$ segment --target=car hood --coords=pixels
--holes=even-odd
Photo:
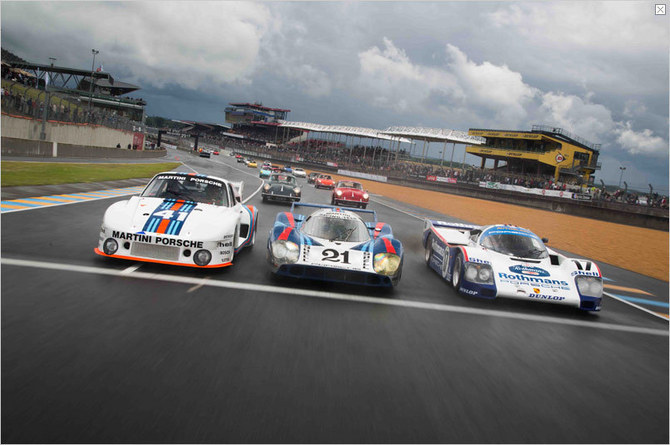
[[[355,195],[361,195],[365,193],[365,192],[359,189],[344,187],[340,187],[335,189],[337,192],[337,190],[341,191],[345,194],[349,194],[353,193]]]
[[[535,293],[566,295],[577,297],[575,280],[571,273],[573,266],[570,262],[566,262],[561,265],[552,265],[550,258],[536,260],[530,259],[525,260],[512,257],[479,247],[468,247],[465,249],[469,262],[490,264],[493,269],[496,286],[505,293],[510,295],[525,292],[530,294]]]
[[[282,183],[269,183],[271,190],[276,191],[280,191],[292,192],[295,188],[299,187],[297,185],[293,185]]]
[[[103,224],[111,230],[130,233],[157,233],[201,240],[218,240],[223,236],[234,232],[238,215],[234,208],[184,201],[167,200],[160,198],[151,198],[134,196],[129,200],[118,202],[109,207],[105,214]]]

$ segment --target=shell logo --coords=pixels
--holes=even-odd
[[[564,155],[558,153],[555,158],[556,162],[559,163],[563,162],[565,159]]]

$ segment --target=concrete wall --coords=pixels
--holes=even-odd
[[[104,147],[93,147],[80,145],[13,138],[2,136],[1,141],[1,155],[6,156],[29,157],[53,157],[76,158],[154,158],[165,156],[166,150],[133,150]]]
[[[124,148],[133,142],[133,132],[124,130],[111,129],[106,127],[84,124],[65,123],[47,122],[45,126],[46,141],[75,145],[93,147],[116,147],[118,143]],[[17,139],[32,140],[39,141],[42,124],[41,120],[8,116],[3,114],[1,118],[1,136]]]

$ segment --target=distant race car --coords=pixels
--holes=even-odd
[[[296,177],[306,178],[307,175],[304,169],[300,168],[293,168],[292,170],[292,174]]]
[[[601,309],[603,289],[602,275],[596,263],[588,260],[568,258],[546,247],[547,239],[541,239],[529,230],[511,225],[500,225],[480,226],[426,220],[423,233],[423,243],[426,263],[462,294],[491,299],[500,297],[547,302],[571,306],[587,311],[597,311]]]
[[[314,184],[316,188],[334,189],[334,181],[330,175],[324,174],[320,174],[316,179]]]
[[[403,256],[403,248],[401,242],[393,237],[391,226],[377,221],[376,213],[372,210],[344,209],[332,206],[294,203],[290,212],[282,212],[278,214],[268,240],[267,249],[267,259],[274,274],[281,276],[382,287],[392,287],[398,284],[402,274]],[[304,207],[308,210],[315,209],[307,216],[295,212],[298,207]],[[372,221],[366,222],[359,215],[371,216]]]
[[[292,202],[301,200],[301,191],[294,176],[283,172],[281,173],[272,173],[268,182],[262,187],[262,198],[264,202],[270,200],[287,201]]]
[[[288,173],[292,173],[293,170],[291,166],[290,165],[286,165],[283,167],[283,171]]]
[[[215,150],[211,153],[214,155],[218,155],[220,154],[218,150]]]
[[[270,168],[267,166],[265,165],[261,167],[259,171],[259,177],[262,178],[269,178],[272,172]]]
[[[252,168],[257,168],[257,164],[255,160],[249,160],[248,164],[247,162],[247,167]]]
[[[217,268],[231,265],[234,257],[245,247],[250,247],[254,245],[256,235],[258,212],[254,206],[241,204],[239,186],[218,177],[183,173],[166,172],[155,175],[139,196],[112,204],[105,212],[100,233],[98,247],[94,249],[97,254],[108,257],[165,264],[206,268]]]
[[[211,158],[211,152],[207,150],[202,149],[201,151],[200,149],[199,156],[202,157]]]
[[[362,184],[356,181],[342,180],[344,181],[339,181],[333,191],[331,202],[332,205],[343,205],[353,207],[357,207],[366,208],[369,200],[369,194],[363,188]]]
[[[322,173],[315,172],[312,172],[308,175],[307,180],[308,184],[314,184],[317,176],[318,176]]]
[[[244,157],[238,154],[237,156],[236,154],[236,159],[238,163],[245,163],[245,161],[246,161]]]

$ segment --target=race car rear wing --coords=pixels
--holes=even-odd
[[[426,219],[424,226],[424,242],[430,232],[434,232],[441,239],[445,242],[452,245],[463,245],[468,244],[472,232],[481,231],[481,227],[474,225],[433,220]]]
[[[472,231],[473,230],[480,230],[481,226],[474,225],[468,224],[447,222],[443,221],[434,220],[430,220],[426,219],[426,225],[430,224],[434,227],[450,228],[451,229]]]
[[[293,202],[291,208],[290,212],[294,214],[294,208],[297,206],[305,207],[322,208],[343,209],[347,211],[355,212],[360,213],[372,215],[374,219],[374,223],[377,223],[377,219],[376,212],[373,210],[362,209],[352,208],[340,206],[327,205],[323,204],[314,204],[297,202]]]

